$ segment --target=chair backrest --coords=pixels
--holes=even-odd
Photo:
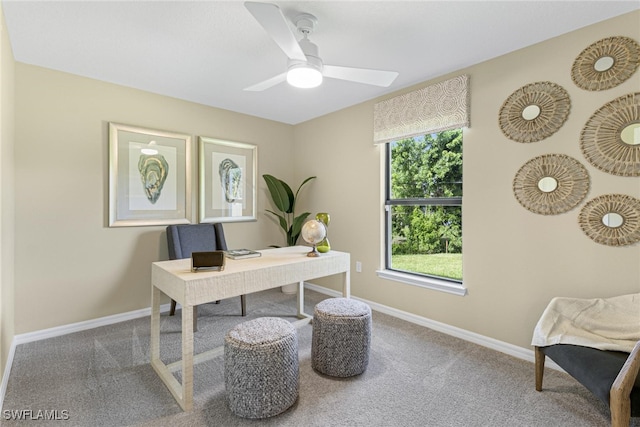
[[[175,259],[190,258],[193,252],[221,250],[227,250],[226,242],[222,225],[221,223],[216,223],[212,224],[193,224],[171,225],[166,228],[169,256],[170,259]]]

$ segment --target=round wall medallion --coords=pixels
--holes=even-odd
[[[591,91],[596,91],[609,89],[619,85],[631,77],[635,72],[640,64],[640,46],[634,39],[626,37],[609,37],[594,43],[582,51],[574,62],[571,71],[572,80],[580,88]]]
[[[514,178],[513,189],[515,197],[523,207],[537,214],[550,215],[564,213],[574,208],[585,198],[590,186],[589,176],[587,170],[580,162],[573,158],[562,154],[548,154],[531,159],[521,167]]]
[[[579,224],[585,234],[597,243],[612,246],[622,246],[634,244],[640,241],[640,199],[620,194],[612,194],[598,197],[586,203],[579,215]]]
[[[522,87],[510,95],[501,107],[499,115],[499,124],[502,131],[508,138],[518,142],[527,143],[539,141],[548,137],[557,131],[567,119],[571,106],[569,94],[563,87],[551,82],[537,82]]]
[[[614,175],[635,177],[640,176],[640,92],[620,97],[606,104],[594,113],[588,121],[581,132],[580,144],[584,157],[595,167],[603,171]]]

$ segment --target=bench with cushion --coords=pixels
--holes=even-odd
[[[541,392],[544,369],[545,356],[549,356],[554,362],[609,406],[611,411],[611,427],[629,427],[630,417],[640,416],[640,380],[638,373],[640,366],[640,340],[635,346],[631,353],[599,350],[594,348],[568,344],[557,344],[544,347],[535,347],[535,366],[536,390]]]

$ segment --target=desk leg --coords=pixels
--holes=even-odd
[[[160,357],[159,354],[160,328],[160,290],[152,285],[151,306],[152,307],[151,318],[150,343],[151,347],[151,362],[158,361]]]
[[[194,359],[193,348],[193,324],[192,320],[194,317],[193,306],[182,307],[182,360],[170,365],[172,366],[179,363],[182,369],[182,384],[180,384],[170,371],[169,367],[160,360],[160,351],[159,347],[160,339],[160,301],[161,291],[152,285],[152,306],[150,340],[151,350],[151,365],[165,384],[180,406],[185,411],[191,410],[193,406],[193,363]]]
[[[189,305],[182,307],[182,403],[183,408],[186,412],[192,409],[193,401],[193,364],[194,352],[193,333],[194,306]]]
[[[348,298],[350,298],[350,271],[348,270],[344,273],[343,290],[343,297]]]

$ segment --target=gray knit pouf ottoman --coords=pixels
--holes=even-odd
[[[319,372],[330,376],[341,377],[347,377],[361,374],[366,370],[368,363],[371,338],[371,309],[367,304],[355,300],[344,298],[329,298],[315,305],[312,327],[312,367]]]
[[[294,404],[298,396],[299,367],[297,334],[293,325],[284,319],[271,317],[264,317],[241,323],[230,330],[225,337],[224,352],[225,376],[225,385],[229,406],[233,413],[244,418],[266,418],[282,413]]]

